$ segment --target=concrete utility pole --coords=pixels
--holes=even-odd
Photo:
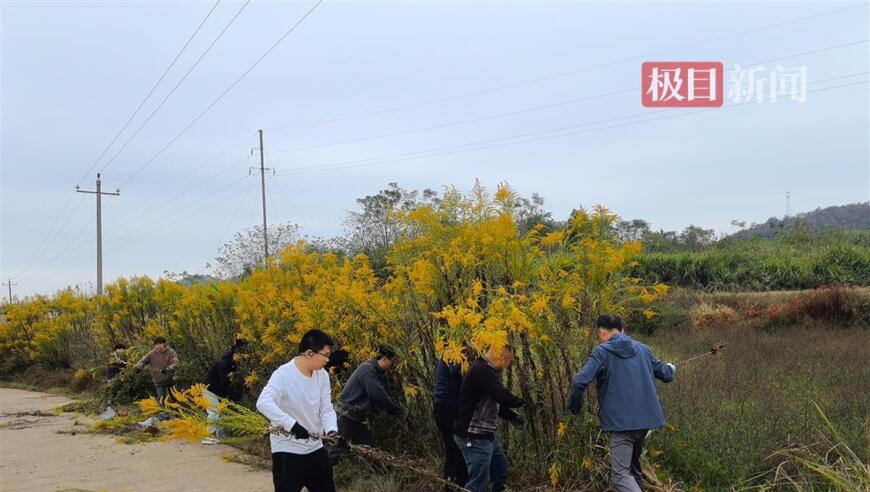
[[[17,283],[12,283],[11,279],[10,279],[5,283],[2,285],[8,286],[8,303],[12,305],[12,286],[17,286]]]
[[[266,198],[265,175],[266,171],[275,171],[271,168],[265,167],[265,161],[263,141],[263,130],[259,130],[259,147],[260,165],[259,169],[261,177],[262,210],[263,220],[264,258],[264,265],[268,264],[269,253],[268,248],[267,219],[266,212]],[[252,154],[257,149],[251,149],[251,156]],[[256,169],[252,166],[249,170],[249,175],[251,170]]]
[[[265,175],[264,156],[263,131],[261,128],[259,131],[260,168],[261,180],[262,201],[263,223],[264,247],[264,264],[268,264],[268,259],[269,255],[268,248],[267,220],[266,215]]]
[[[100,175],[98,172],[96,182],[96,191],[86,190],[81,190],[76,184],[76,191],[82,193],[96,194],[96,204],[97,224],[96,228],[97,240],[97,286],[96,291],[97,295],[102,295],[103,291],[102,287],[103,283],[102,279],[103,275],[102,270],[102,235],[101,212],[101,195],[117,196],[121,194],[119,188],[114,192],[102,192]]]

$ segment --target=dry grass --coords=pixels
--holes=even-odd
[[[682,360],[719,342],[728,344],[722,356],[700,360],[679,368],[675,383],[659,386],[662,403],[673,430],[663,429],[653,434],[652,444],[664,453],[655,460],[683,482],[703,484],[707,489],[726,488],[772,468],[768,456],[785,447],[815,442],[817,429],[826,425],[810,402],[817,401],[840,430],[844,443],[866,460],[870,380],[870,330],[827,330],[827,324],[811,321],[775,330],[760,330],[747,325],[724,327],[714,330],[684,330],[664,331],[646,340],[663,360]]]

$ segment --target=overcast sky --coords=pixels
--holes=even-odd
[[[393,180],[410,189],[472,186],[476,177],[491,190],[504,180],[523,194],[540,193],[557,219],[574,208],[602,203],[625,218],[644,218],[656,228],[681,229],[690,224],[731,232],[730,220],[760,221],[784,214],[789,190],[793,212],[868,200],[870,177],[868,86],[868,7],[867,3],[651,2],[324,2],[187,131],[183,131],[312,7],[315,3],[251,1],[152,118],[130,138],[244,5],[222,0],[132,122],[101,160],[97,160],[215,3],[207,2],[2,2],[2,175],[0,277],[13,279],[15,294],[49,293],[68,285],[93,283],[95,275],[95,196],[74,193],[75,184],[92,190],[97,170],[103,169],[103,190],[121,189],[121,196],[103,198],[105,279],[170,271],[206,272],[205,264],[234,232],[260,222],[258,177],[248,176],[257,129],[264,129],[267,165],[277,170],[267,181],[269,222],[295,222],[311,237],[340,234],[344,213],[355,208],[355,198],[378,192]],[[778,100],[705,110],[642,108],[640,84],[642,61],[721,61],[725,67],[763,65],[765,74],[780,64],[785,71],[806,67],[807,101]]]

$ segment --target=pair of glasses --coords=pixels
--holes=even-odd
[[[331,356],[331,353],[314,352],[312,351],[313,354],[320,355],[326,358],[326,360],[329,360]]]

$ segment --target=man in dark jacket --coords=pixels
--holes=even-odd
[[[638,492],[642,490],[643,479],[640,461],[644,440],[649,430],[661,427],[666,423],[656,390],[655,379],[670,383],[674,378],[676,366],[659,361],[647,346],[632,339],[624,333],[621,319],[613,315],[602,315],[597,320],[597,333],[599,342],[582,368],[572,381],[568,408],[574,414],[581,413],[584,393],[589,384],[596,381],[599,406],[599,414],[602,430],[610,434],[611,460],[611,479],[613,487],[620,492]]]
[[[404,410],[390,395],[387,389],[387,372],[392,370],[396,355],[390,347],[379,347],[377,356],[361,364],[351,375],[341,393],[336,410],[338,417],[337,422],[339,434],[350,443],[371,446],[373,442],[371,433],[368,427],[368,420],[383,410],[392,415],[400,415]],[[341,447],[335,447],[329,450],[333,465],[344,451]]]
[[[467,480],[467,470],[464,459],[453,437],[453,426],[459,411],[459,392],[463,378],[460,365],[447,363],[440,359],[435,374],[433,414],[436,425],[440,432],[445,446],[445,458],[443,476],[446,480],[452,481],[458,485],[463,486]]]
[[[500,381],[499,373],[508,367],[514,359],[514,352],[507,346],[502,349],[490,349],[487,355],[475,361],[462,381],[459,394],[459,411],[453,427],[454,439],[462,454],[467,467],[468,477],[465,488],[473,492],[485,492],[491,482],[493,492],[502,492],[508,473],[508,464],[507,459],[496,438],[496,434],[499,416],[509,421],[516,427],[521,428],[525,425],[524,419],[510,409],[522,407],[526,402],[512,394]]]
[[[213,364],[208,371],[205,383],[210,391],[220,398],[230,398],[230,374],[237,370],[238,366],[234,358],[235,354],[247,344],[246,340],[240,338],[235,341],[234,345]]]

